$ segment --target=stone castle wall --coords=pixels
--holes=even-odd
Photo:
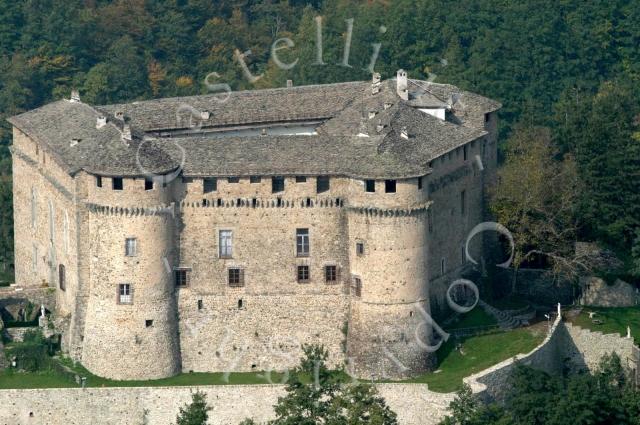
[[[482,175],[473,162],[476,154],[482,154],[484,139],[468,144],[466,158],[461,147],[425,166],[426,177],[398,180],[396,193],[385,193],[385,181],[375,181],[376,193],[366,193],[364,179],[331,176],[329,191],[317,194],[315,176],[307,176],[305,182],[287,175],[284,192],[272,193],[270,175],[255,183],[243,176],[238,183],[218,177],[216,191],[204,194],[202,178],[155,179],[153,190],[145,190],[144,178],[125,178],[123,190],[113,190],[111,176],[97,177],[81,171],[70,177],[39,145],[15,129],[14,162],[16,213],[16,280],[22,285],[37,286],[43,281],[56,288],[56,313],[67,326],[62,345],[73,359],[82,361],[93,373],[117,379],[156,378],[186,371],[282,369],[298,363],[301,343],[319,343],[329,350],[333,366],[349,362],[363,375],[380,374],[400,377],[427,370],[434,359],[420,347],[430,342],[431,330],[424,322],[433,298],[440,309],[447,285],[432,283],[458,274],[463,265],[462,248],[468,230],[482,219]],[[312,253],[307,257],[296,257],[295,238],[297,228],[309,229]],[[233,258],[219,258],[218,231],[233,230]],[[229,287],[228,267],[240,267],[244,273],[244,287]],[[118,284],[132,284],[133,305],[118,304]],[[188,286],[174,288],[174,268],[187,269]],[[131,258],[124,256],[125,238],[136,237],[139,253]],[[308,283],[298,283],[296,273],[298,265],[309,265],[311,278]],[[335,264],[339,275],[337,282],[326,283],[323,267]],[[37,226],[31,229],[31,187],[36,187]],[[38,264],[35,270],[30,269],[33,245],[38,245]],[[59,288],[58,266],[65,265],[65,289]],[[361,297],[351,291],[356,275],[362,282]],[[393,375],[390,371],[400,363],[409,371]],[[446,278],[438,275],[443,257],[446,264]],[[356,243],[364,243],[365,255],[356,254]],[[461,191],[466,193],[462,212]]]
[[[222,385],[198,387],[97,388],[83,389],[13,390],[0,390],[0,424],[13,425],[39,424],[56,425],[85,425],[91,423],[117,425],[168,425],[174,423],[180,407],[191,401],[191,393],[197,390],[206,392],[208,404],[213,407],[208,424],[214,425],[238,425],[244,418],[253,418],[258,424],[274,418],[273,405],[277,404],[277,398],[285,394],[284,387],[279,385]],[[426,385],[412,384],[381,384],[376,386],[392,410],[396,411],[400,425],[435,425],[443,418],[454,395],[434,393],[428,390]]]

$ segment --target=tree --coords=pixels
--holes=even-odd
[[[303,349],[304,355],[299,366],[292,371],[286,387],[286,396],[278,398],[278,402],[274,408],[277,418],[269,423],[273,425],[358,425],[362,424],[379,425],[397,425],[396,414],[389,408],[374,386],[358,383],[346,384],[340,374],[329,370],[325,364],[329,354],[323,347],[304,345]],[[254,421],[247,419],[240,425],[252,425]]]
[[[198,391],[192,394],[192,400],[190,404],[187,404],[179,409],[179,413],[177,417],[177,425],[206,425],[208,418],[208,412],[213,409],[206,403],[206,394],[202,392]]]
[[[631,271],[634,276],[640,278],[640,227],[636,231],[636,235],[632,249],[632,266]]]
[[[551,138],[550,129],[538,127],[518,127],[507,143],[505,164],[498,172],[498,181],[491,194],[491,209],[498,221],[513,234],[515,248],[513,264],[514,268],[513,291],[515,287],[518,268],[527,261],[543,259],[551,265],[556,273],[570,278],[586,266],[574,253],[578,223],[575,213],[579,184],[573,159],[569,156],[558,159]]]

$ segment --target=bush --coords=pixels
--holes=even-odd
[[[52,364],[51,356],[52,352],[50,341],[43,336],[42,332],[38,329],[25,332],[23,341],[8,347],[6,351],[9,358],[17,357],[17,362],[18,368],[30,372],[51,370]]]

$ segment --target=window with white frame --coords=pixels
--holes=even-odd
[[[310,249],[309,244],[310,244],[309,235],[309,229],[305,228],[300,228],[296,230],[296,255],[299,257],[304,257],[309,256]]]
[[[132,289],[132,285],[128,283],[118,284],[118,303],[121,304],[132,304],[133,298]]]
[[[125,255],[128,257],[132,257],[137,255],[137,239],[135,238],[126,238],[125,245]]]
[[[232,258],[233,250],[233,234],[232,230],[219,230],[219,258]]]

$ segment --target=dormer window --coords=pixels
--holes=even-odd
[[[112,189],[118,191],[124,190],[123,189],[123,178],[119,177],[114,177],[112,180]]]

